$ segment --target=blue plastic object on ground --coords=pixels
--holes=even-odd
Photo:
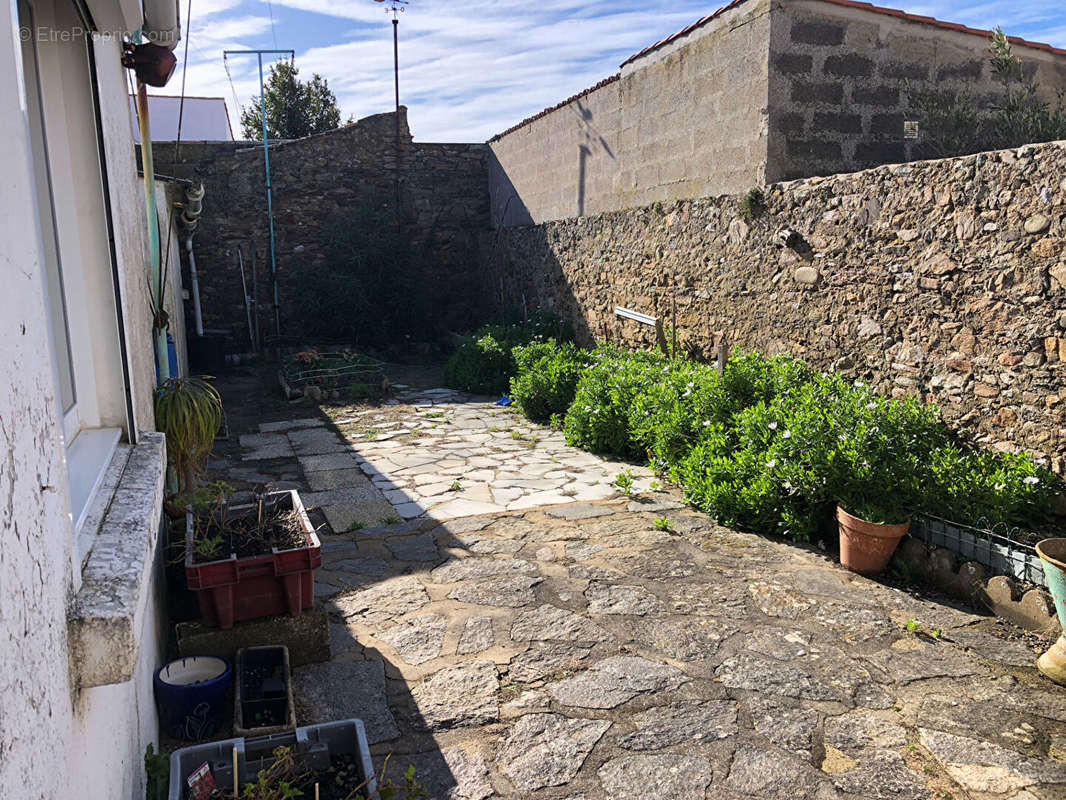
[[[508,406],[512,404],[512,400],[506,395],[502,395],[500,399],[495,402],[495,405],[504,406]]]

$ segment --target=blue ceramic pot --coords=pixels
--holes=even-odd
[[[225,711],[227,694],[232,675],[231,665],[226,659],[210,656],[192,656],[173,661],[163,666],[155,673],[154,688],[161,729],[173,738],[193,742],[201,741],[214,735],[221,726]]]

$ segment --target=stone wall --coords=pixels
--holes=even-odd
[[[436,301],[435,323],[445,328],[465,325],[480,296],[478,238],[489,223],[486,170],[487,148],[479,144],[414,144],[406,121],[406,109],[401,109],[401,147],[396,154],[394,113],[375,115],[328,133],[271,145],[270,154],[282,335],[299,337],[299,320],[293,318],[285,297],[291,295],[293,267],[322,262],[321,236],[325,227],[335,218],[356,213],[360,208],[395,209],[397,193],[397,163],[399,167],[399,195],[404,229],[415,247],[426,289]],[[246,344],[247,326],[237,248],[243,247],[247,282],[251,282],[249,241],[255,244],[261,331],[264,336],[274,333],[270,286],[269,243],[262,146],[252,142],[182,142],[178,161],[173,143],[153,143],[157,173],[202,181],[206,189],[203,214],[194,241],[205,327],[230,329]],[[191,314],[192,304],[186,302],[186,316]]]
[[[738,196],[686,201],[499,231],[490,263],[510,305],[554,308],[573,320],[584,343],[607,338],[631,346],[654,347],[652,329],[613,316],[616,304],[663,317],[666,326],[677,325],[680,346],[697,357],[712,358],[718,345],[796,354],[821,369],[835,369],[893,395],[913,394],[940,405],[947,420],[1000,447],[1022,447],[1050,457],[1061,472],[1066,454],[1066,179],[1066,142],[959,158],[880,167],[864,172],[778,184],[767,189],[767,212],[749,223],[740,216]]]
[[[664,47],[623,67],[620,75],[491,141],[490,187],[494,220],[507,224],[522,224],[602,212],[674,198],[741,190],[763,181],[767,134],[765,120],[770,0],[751,0],[716,17],[677,45]]]
[[[904,140],[904,120],[916,118],[909,110],[907,84],[970,93],[979,99],[998,89],[988,62],[988,38],[955,26],[929,24],[900,16],[823,0],[773,0],[768,99],[769,139],[766,173],[769,182],[862,169],[922,157],[923,139]],[[1048,100],[1054,100],[1056,89],[1066,88],[1066,55],[1015,42],[1014,51],[1041,84]],[[1010,27],[1006,11],[1003,18],[994,21]]]

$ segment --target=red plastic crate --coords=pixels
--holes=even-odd
[[[263,502],[289,504],[298,511],[305,532],[306,546],[252,557],[239,558],[232,552],[228,558],[211,562],[194,563],[193,514],[187,513],[185,569],[188,588],[197,594],[201,613],[206,624],[231,629],[233,622],[287,613],[294,617],[314,604],[314,569],[322,565],[320,543],[296,490],[266,494]],[[256,505],[230,507],[227,514],[255,513]]]

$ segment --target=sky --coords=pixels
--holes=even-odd
[[[628,56],[699,19],[725,2],[682,0],[411,0],[399,16],[401,102],[409,107],[408,120],[416,142],[481,141],[613,74]],[[386,4],[372,0],[190,0],[180,0],[182,17],[190,17],[186,95],[225,97],[236,137],[240,137],[239,108],[259,97],[258,68],[255,56],[222,56],[224,49],[293,49],[301,80],[321,73],[337,96],[343,119],[358,118],[393,109],[392,27]],[[917,0],[880,0],[877,4],[980,28],[1002,27],[1009,34],[1066,48],[1066,3],[1061,0]],[[180,94],[185,40],[178,44],[179,69],[162,94]]]

